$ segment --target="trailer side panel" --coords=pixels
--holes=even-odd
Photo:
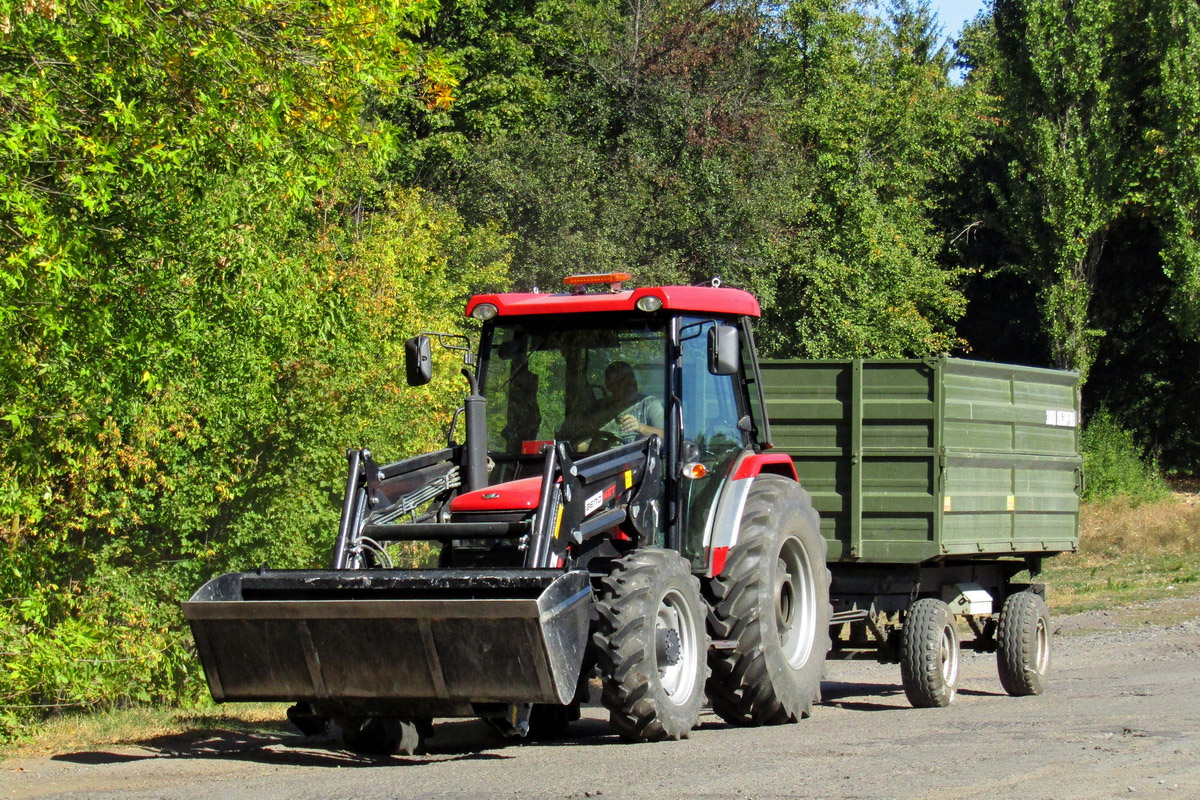
[[[765,391],[775,446],[791,455],[802,482],[813,495],[830,548],[830,561],[877,563],[917,563],[939,558],[972,558],[1054,553],[1077,548],[1081,471],[1077,377],[1074,373],[939,357],[930,359],[769,360],[762,364]]]

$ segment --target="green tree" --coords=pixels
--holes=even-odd
[[[960,272],[943,259],[949,233],[934,225],[940,208],[938,187],[958,174],[963,160],[978,148],[977,132],[985,98],[970,87],[961,89],[950,84],[948,56],[935,45],[934,22],[923,4],[894,3],[890,24],[864,12],[858,5],[834,0],[794,1],[784,13],[775,52],[788,107],[785,137],[808,166],[805,202],[789,220],[793,232],[770,312],[776,352],[822,356],[923,354],[954,349],[953,325],[965,305],[957,286]]]
[[[536,10],[536,25],[513,26],[515,39],[530,43],[523,62],[503,78],[541,87],[539,114],[528,118],[504,117],[504,122],[483,130],[465,115],[451,126],[474,144],[446,170],[421,178],[424,185],[453,200],[470,220],[497,219],[514,233],[514,274],[521,285],[555,286],[566,273],[608,268],[634,269],[639,281],[685,281],[718,275],[745,284],[759,270],[764,236],[756,189],[765,187],[749,164],[770,165],[757,145],[770,137],[769,126],[759,125],[765,106],[754,43],[757,25],[751,8],[703,2],[620,4],[590,1],[542,3]],[[464,97],[488,79],[466,72],[461,84]]]
[[[1005,135],[1016,152],[1004,180],[994,187],[1005,229],[1021,260],[1018,267],[1037,288],[1054,365],[1087,373],[1095,357],[1096,341],[1102,332],[1092,326],[1089,310],[1098,269],[1111,225],[1129,198],[1129,152],[1131,131],[1126,107],[1114,81],[1116,66],[1113,38],[1116,4],[1105,0],[1062,2],[1055,0],[996,0],[994,19],[1000,63],[995,72],[998,93],[1004,97]]]
[[[480,104],[497,113],[497,122],[484,130],[459,105],[447,113],[447,127],[433,134],[468,143],[444,170],[427,171],[419,181],[455,204],[469,221],[497,220],[514,235],[514,278],[520,285],[550,287],[570,272],[629,268],[640,282],[694,282],[716,276],[757,293],[769,312],[763,340],[769,352],[811,355],[934,352],[954,347],[953,322],[962,311],[956,273],[943,258],[947,235],[933,222],[939,207],[934,188],[954,174],[973,147],[979,94],[950,85],[948,55],[927,4],[893,3],[890,21],[880,20],[849,3],[798,2],[780,8],[683,0],[619,4],[606,0],[557,0],[536,5],[534,25],[509,15],[510,5],[498,5],[505,52],[520,52],[496,77],[465,72],[461,85],[464,98],[479,84],[538,86],[536,117],[498,116],[503,103]],[[446,39],[441,44],[482,64],[496,62],[481,53],[499,44],[476,31],[465,36],[469,46]]]
[[[1000,109],[987,146],[958,187],[959,225],[970,230],[958,247],[966,263],[980,267],[980,277],[968,287],[973,301],[962,329],[987,358],[1012,358],[1080,369],[1087,375],[1086,411],[1107,407],[1173,470],[1196,469],[1195,429],[1187,412],[1198,398],[1195,377],[1198,299],[1195,225],[1199,192],[1195,128],[1200,99],[1200,71],[1196,62],[1200,15],[1194,3],[1155,0],[1131,3],[1014,1],[996,3],[995,13],[968,27],[958,45],[969,71],[967,79],[1000,96]]]
[[[1163,270],[1172,289],[1168,314],[1188,340],[1200,339],[1200,236],[1196,235],[1200,219],[1200,7],[1186,0],[1153,0],[1128,7],[1117,34],[1124,34],[1128,62],[1142,68],[1129,76],[1126,93],[1131,101],[1141,98],[1147,109],[1140,133],[1147,162],[1139,186],[1147,187],[1147,199],[1161,232]]]
[[[1015,269],[1037,287],[1055,365],[1089,372],[1105,329],[1096,326],[1096,290],[1110,233],[1118,221],[1131,215],[1151,217],[1158,237],[1163,269],[1173,287],[1169,314],[1188,335],[1194,335],[1200,306],[1200,255],[1195,234],[1200,186],[1196,169],[1195,130],[1200,94],[1196,41],[1200,30],[1200,14],[1194,4],[1160,0],[1130,3],[1041,0],[996,0],[994,63],[987,73],[1004,99],[1005,127],[998,140],[1010,155],[1006,176],[992,187],[998,202],[996,222],[1016,251]]]

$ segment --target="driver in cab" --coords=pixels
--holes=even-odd
[[[634,370],[627,362],[614,361],[605,368],[604,380],[607,396],[600,400],[593,419],[606,420],[598,427],[599,434],[578,443],[575,448],[577,452],[587,452],[593,448],[597,451],[604,449],[597,440],[612,438],[623,445],[636,439],[653,435],[662,436],[664,427],[664,409],[660,398],[640,392]]]

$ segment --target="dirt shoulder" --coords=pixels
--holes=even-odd
[[[1054,619],[1054,631],[1055,635],[1072,636],[1099,633],[1116,633],[1140,630],[1148,626],[1174,626],[1182,624],[1200,624],[1200,590],[1189,586],[1190,591],[1180,596],[1149,601],[1106,609],[1098,609],[1067,615],[1059,616]]]

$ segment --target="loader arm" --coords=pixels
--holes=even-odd
[[[526,556],[520,566],[533,569],[560,568],[573,561],[573,554],[596,537],[623,526],[630,531],[622,538],[642,546],[652,544],[660,523],[660,496],[663,479],[662,441],[656,435],[574,461],[565,442],[544,446],[538,504],[533,514],[517,520],[472,521],[446,512],[461,486],[456,458],[459,449],[452,448],[383,466],[376,465],[369,450],[349,451],[350,472],[339,537],[332,565],[333,569],[360,568],[372,564],[364,555],[393,541],[514,540]]]
[[[460,491],[455,447],[380,467],[368,451],[352,451],[339,543],[332,570],[266,570],[222,575],[206,584],[183,606],[215,700],[306,701],[326,716],[367,715],[456,716],[476,714],[479,704],[518,702],[566,703],[575,691],[586,645],[592,597],[588,560],[653,542],[658,527],[658,497],[662,479],[661,439],[654,436],[575,461],[565,443],[545,446],[537,508],[519,519],[470,521],[450,512]],[[415,570],[361,567],[367,563],[379,564],[387,543],[410,540],[514,544],[523,561],[505,568]]]

